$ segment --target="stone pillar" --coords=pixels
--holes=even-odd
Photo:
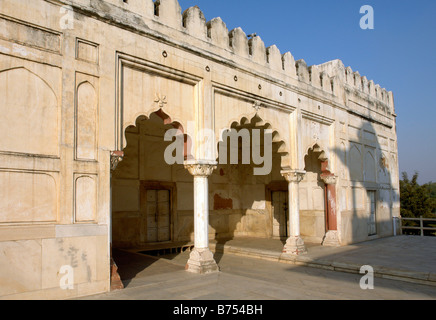
[[[190,272],[203,274],[219,271],[218,266],[215,261],[212,253],[209,248],[208,228],[209,224],[209,197],[208,178],[216,168],[216,164],[204,163],[186,163],[185,167],[194,177],[194,248],[186,265],[185,269]]]
[[[283,249],[283,254],[288,255],[299,255],[307,253],[307,251],[303,240],[300,236],[300,225],[299,202],[299,184],[304,177],[306,171],[290,170],[285,170],[280,173],[284,176],[288,183],[289,203],[289,229],[290,234]]]
[[[336,205],[336,176],[330,173],[328,174],[322,174],[321,177],[325,184],[326,210],[326,234],[323,240],[322,245],[327,246],[340,246],[338,234],[337,220]]]

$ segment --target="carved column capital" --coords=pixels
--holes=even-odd
[[[326,185],[335,185],[337,181],[337,177],[335,175],[331,174],[327,175],[321,175],[321,178]]]
[[[286,181],[290,183],[291,182],[298,183],[302,181],[303,180],[306,173],[306,171],[296,170],[283,170],[282,169],[281,174],[286,180]]]
[[[114,171],[117,167],[120,161],[121,162],[123,160],[124,156],[124,152],[122,151],[112,151],[110,155],[110,159],[111,165],[110,167],[111,171]]]
[[[217,163],[200,163],[202,162],[193,163],[185,162],[184,167],[188,170],[191,175],[195,176],[206,177],[210,176],[217,167]]]

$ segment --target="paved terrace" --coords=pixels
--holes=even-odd
[[[164,255],[159,257],[117,250],[114,254],[126,289],[89,297],[84,299],[113,299],[188,300],[194,299],[209,300],[326,299],[436,299],[436,237],[397,236],[399,237],[384,238],[348,246],[334,248],[308,244],[308,254],[284,260],[281,256],[282,242],[278,240],[242,238],[210,243],[215,253],[215,259],[220,267],[221,273],[202,275],[191,274],[183,270],[189,255],[189,251]],[[375,272],[375,290],[360,290],[359,282],[362,276],[359,272],[362,265],[371,265]]]
[[[397,236],[399,237],[384,238],[341,247],[324,247],[317,244],[306,244],[308,250],[307,254],[290,258],[283,258],[280,253],[283,246],[282,241],[267,239],[233,239],[225,242],[211,243],[211,247],[216,250],[216,259],[223,253],[230,253],[304,266],[315,267],[335,271],[358,273],[363,265],[369,265],[374,268],[375,276],[391,279],[436,286],[436,237]]]

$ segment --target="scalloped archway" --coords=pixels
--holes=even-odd
[[[123,151],[127,146],[126,131],[130,128],[137,127],[141,121],[149,120],[153,117],[160,118],[164,126],[170,126],[180,132],[177,136],[180,134],[184,136],[184,160],[188,160],[193,158],[192,151],[192,138],[186,133],[183,125],[177,120],[173,121],[171,117],[167,114],[162,109],[152,112],[148,115],[141,114],[136,117],[135,124],[130,125],[126,127],[123,131]]]
[[[289,162],[289,148],[286,143],[284,139],[281,138],[279,131],[274,129],[270,122],[263,120],[257,113],[253,116],[242,116],[239,121],[237,120],[231,120],[227,128],[220,130],[219,134],[219,138],[216,145],[216,151],[217,159],[219,159],[220,146],[223,142],[223,135],[233,129],[251,129],[270,130],[272,135],[273,151],[281,156],[281,167],[286,167]]]

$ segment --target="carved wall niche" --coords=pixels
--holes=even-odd
[[[98,102],[99,82],[97,77],[92,76],[80,73],[76,73],[76,94],[75,117],[75,156],[76,160],[97,160],[98,138],[98,114],[99,104]]]
[[[0,224],[19,223],[55,223],[58,219],[58,194],[57,187],[59,184],[59,176],[55,173],[41,173],[22,171],[6,171],[0,170]]]
[[[74,220],[75,223],[91,223],[96,221],[97,214],[97,176],[88,174],[75,174],[74,177]]]
[[[59,156],[58,105],[58,100],[54,91],[47,81],[32,71],[24,67],[15,67],[0,71],[0,111],[1,115],[0,120],[0,136],[4,137],[0,142],[0,151],[53,156]]]

